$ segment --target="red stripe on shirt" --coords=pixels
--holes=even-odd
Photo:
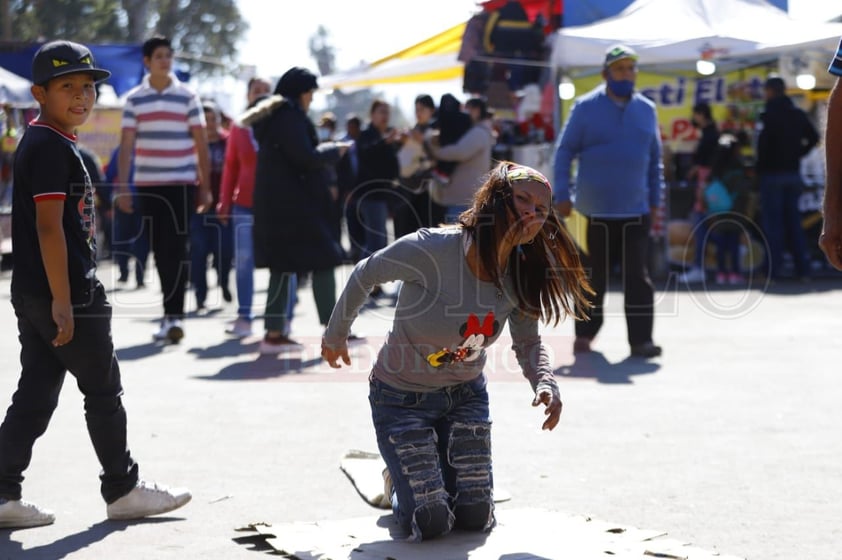
[[[192,147],[180,150],[158,150],[137,148],[135,153],[136,157],[168,157],[170,158],[187,156],[195,153],[195,146],[190,146]]]
[[[72,141],[75,143],[77,139],[76,135],[69,134],[59,129],[54,126],[47,123],[36,120],[32,120],[29,124],[32,126],[47,128]]]
[[[184,113],[161,111],[154,111],[156,112],[143,113],[139,113],[135,116],[138,123],[152,121],[159,121],[164,120],[182,122],[187,121],[187,115]]]
[[[59,192],[52,192],[50,193],[45,193],[33,195],[33,199],[37,202],[45,201],[50,200],[66,200],[66,194]]]

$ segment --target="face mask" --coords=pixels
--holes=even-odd
[[[328,140],[330,136],[330,132],[328,129],[320,128],[317,130],[317,134],[320,141],[324,141]]]
[[[634,90],[635,82],[632,80],[614,80],[609,77],[606,80],[606,85],[611,92],[620,97],[630,97]]]

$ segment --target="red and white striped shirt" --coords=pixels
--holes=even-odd
[[[140,84],[127,94],[122,120],[122,130],[135,130],[135,184],[139,186],[147,185],[180,183],[193,184],[198,182],[198,163],[193,134],[194,129],[205,127],[204,115],[198,95],[171,75],[171,84],[161,92],[150,86],[148,74]]]

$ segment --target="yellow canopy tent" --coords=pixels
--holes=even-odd
[[[337,73],[319,78],[320,89],[331,89],[355,88],[386,84],[439,81],[462,78],[463,64],[457,58],[466,24],[463,22],[414,45],[353,70]]]

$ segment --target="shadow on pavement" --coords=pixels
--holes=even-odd
[[[244,362],[240,362],[228,365],[215,374],[209,375],[195,376],[196,379],[228,381],[241,380],[256,380],[277,377],[292,373],[309,374],[316,372],[304,372],[309,368],[316,366],[322,361],[321,357],[317,357],[307,360],[303,360],[299,357],[271,356],[261,356],[256,359]]]
[[[553,371],[558,376],[576,378],[595,378],[599,383],[614,384],[633,384],[632,376],[653,373],[660,369],[660,364],[635,357],[628,357],[616,363],[609,362],[603,354],[595,350],[589,353],[576,354],[574,362],[568,366],[562,366]]]
[[[115,348],[115,352],[119,361],[127,361],[138,360],[160,354],[169,344],[165,342],[151,342],[122,348]]]
[[[348,556],[349,560],[357,559],[364,560],[383,554],[387,558],[401,558],[405,557],[416,558],[425,557],[418,549],[418,543],[407,542],[408,533],[398,525],[393,514],[385,514],[377,519],[376,526],[389,529],[389,539],[358,543]],[[475,531],[462,531],[455,528],[448,538],[440,538],[429,541],[428,547],[432,549],[429,558],[469,558],[471,552],[480,549],[485,543],[490,533]]]
[[[213,359],[239,356],[256,352],[259,344],[259,340],[244,344],[241,339],[231,338],[213,346],[205,347],[193,347],[187,350],[188,354],[193,354],[198,359]]]
[[[246,546],[248,551],[260,552],[272,554],[277,553],[271,545],[266,542],[266,535],[260,534],[255,535],[250,535],[235,537],[232,540],[237,544]]]
[[[409,537],[409,533],[401,528],[396,521],[394,514],[385,514],[377,519],[376,524],[379,527],[388,528],[391,539],[399,539],[404,540]]]
[[[184,519],[179,517],[158,517],[131,521],[111,521],[105,520],[95,524],[84,530],[74,534],[66,536],[49,544],[38,546],[24,550],[21,543],[15,540],[13,536],[13,531],[7,530],[0,532],[0,549],[4,558],[25,558],[33,560],[58,560],[66,557],[104,539],[113,532],[123,531],[128,527],[135,524],[159,523]]]

